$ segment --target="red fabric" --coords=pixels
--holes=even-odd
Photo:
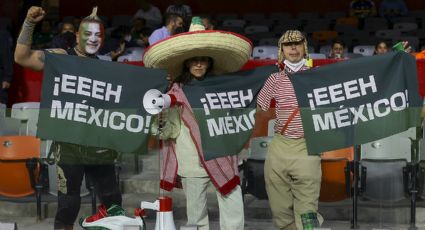
[[[191,136],[197,150],[200,161],[202,165],[208,174],[213,184],[222,195],[226,195],[230,192],[239,184],[240,180],[238,174],[238,163],[237,156],[232,156],[222,157],[206,161],[204,159],[204,155],[202,147],[200,131],[192,110],[188,101],[181,88],[178,84],[174,84],[169,93],[175,95],[178,102],[182,107],[181,118],[182,122],[189,128]],[[167,140],[161,147],[162,162],[160,187],[166,190],[170,190],[174,187],[176,187],[177,171],[178,164],[175,151],[175,145],[174,140]]]
[[[98,209],[98,212],[95,214],[91,216],[86,218],[85,222],[89,223],[92,222],[93,222],[108,216],[108,215],[105,205],[101,204]]]

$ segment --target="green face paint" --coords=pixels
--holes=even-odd
[[[101,31],[101,28],[99,23],[93,22],[86,22],[88,23],[83,23],[80,25],[79,34],[79,43],[78,45],[80,50],[90,55],[92,55],[98,52],[102,44],[103,40],[103,31]]]

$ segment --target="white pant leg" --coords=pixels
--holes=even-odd
[[[187,216],[188,220],[186,225],[197,225],[200,230],[209,230],[209,225],[207,203],[207,188],[210,181],[209,177],[182,177],[182,183],[186,198]]]
[[[244,209],[241,189],[239,185],[234,188],[234,190],[225,196],[223,196],[216,190],[219,207],[220,217],[220,230],[244,230]]]

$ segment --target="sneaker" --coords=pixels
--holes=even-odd
[[[81,218],[79,222],[80,222],[80,226],[86,229],[94,230],[95,229],[108,229],[110,228],[105,228],[102,223],[103,223],[102,219],[104,219],[108,217],[121,216],[126,216],[126,214],[125,210],[121,207],[117,205],[113,205],[108,209],[102,204],[101,204],[98,209],[97,213],[91,216],[85,218]]]

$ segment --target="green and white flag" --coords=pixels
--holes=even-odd
[[[143,97],[146,91],[153,88],[164,91],[168,83],[165,78],[167,73],[162,70],[152,69],[112,62],[101,61],[96,59],[82,58],[76,56],[53,54],[46,52],[44,75],[42,90],[41,107],[39,118],[37,136],[41,138],[77,144],[87,146],[102,147],[128,153],[141,151],[147,148],[150,123],[152,119],[143,108]]]
[[[380,55],[349,60],[293,74],[290,79],[295,89],[303,124],[309,154],[318,154],[323,152],[365,143],[386,137],[406,130],[410,127],[420,126],[420,111],[422,107],[422,101],[419,95],[415,58],[405,52],[392,52],[385,55]]]
[[[207,160],[219,157],[238,154],[250,138],[255,123],[256,101],[257,95],[270,74],[277,71],[276,66],[264,66],[252,70],[219,76],[208,77],[201,81],[193,81],[182,88],[193,110],[200,129],[203,150],[205,159]]]

